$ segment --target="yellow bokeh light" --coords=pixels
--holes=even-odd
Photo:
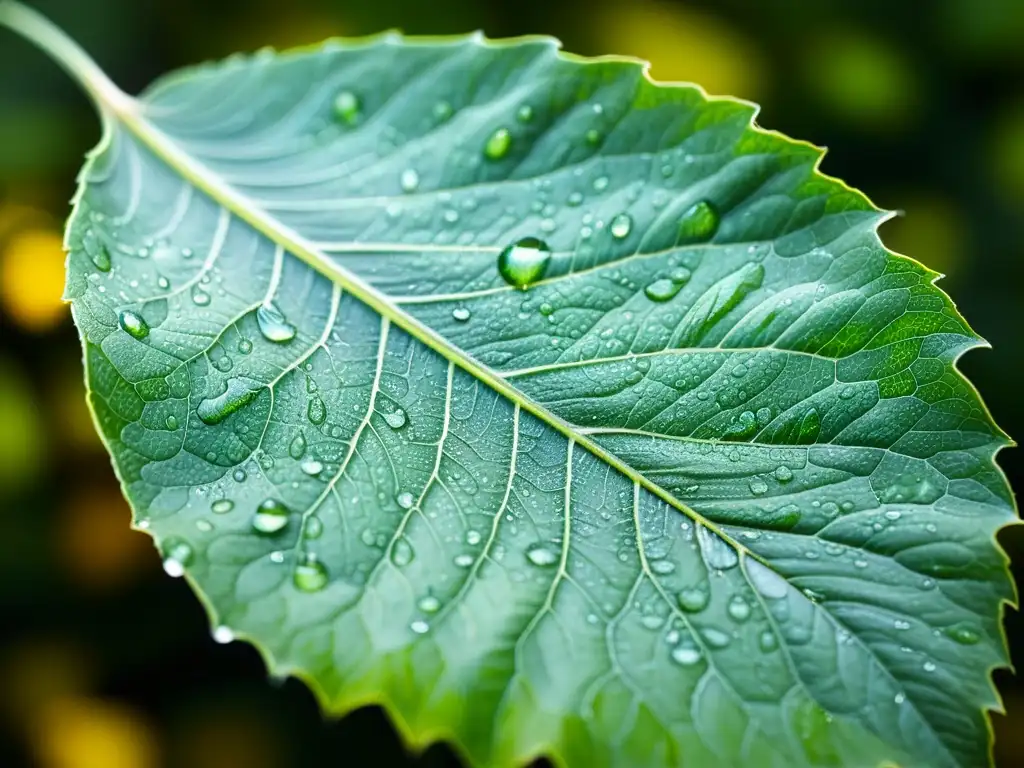
[[[40,765],[46,768],[149,768],[158,764],[158,752],[155,733],[132,709],[96,699],[69,697],[55,700],[41,712],[33,729],[33,744]]]
[[[692,82],[703,86],[711,95],[730,95],[750,99],[760,98],[763,94],[766,66],[757,52],[754,44],[724,22],[716,18],[655,0],[635,0],[629,3],[604,2],[589,16],[593,21],[592,37],[602,50],[639,57],[651,62],[651,77],[664,82]]]
[[[61,298],[64,284],[64,252],[60,233],[49,229],[31,228],[12,234],[0,253],[0,299],[7,314],[26,330],[33,332],[44,332],[53,328],[69,314],[67,306]]]

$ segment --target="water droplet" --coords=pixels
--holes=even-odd
[[[353,125],[359,120],[360,116],[361,107],[359,98],[353,92],[345,90],[339,93],[336,97],[333,104],[333,111],[336,118],[341,121],[349,125]]]
[[[884,513],[884,517],[888,520],[893,521],[899,520],[901,516],[901,512],[897,510],[889,510]]]
[[[399,429],[406,425],[407,419],[405,411],[401,409],[397,409],[397,410],[384,414],[383,417],[388,426],[393,429]]]
[[[290,456],[294,459],[297,460],[301,459],[306,450],[306,441],[304,436],[300,431],[293,439],[289,445],[288,451]]]
[[[471,530],[466,533],[466,543],[471,546],[476,546],[481,543],[482,537],[479,531]]]
[[[499,160],[506,156],[512,144],[512,137],[510,132],[505,128],[499,128],[489,137],[484,147],[484,155],[491,160]]]
[[[452,310],[452,318],[460,322],[465,322],[469,320],[471,316],[471,313],[469,309],[464,307],[459,307]]]
[[[325,404],[319,396],[314,396],[309,401],[307,408],[307,416],[310,422],[315,425],[320,425],[326,420],[327,410]]]
[[[713,205],[708,201],[700,201],[689,208],[682,214],[678,226],[679,242],[699,242],[706,241],[714,235],[718,228],[720,217]]]
[[[251,353],[253,347],[252,342],[248,339],[243,338],[238,341],[237,346],[237,350],[240,354],[247,355]]]
[[[675,567],[674,563],[668,560],[663,559],[661,560],[657,560],[651,563],[651,570],[655,573],[661,575],[667,575],[672,573],[675,571]]]
[[[442,122],[450,118],[453,113],[453,109],[450,103],[446,101],[438,101],[433,108],[433,114],[436,120]]]
[[[594,146],[599,145],[602,139],[602,134],[596,129],[589,129],[585,135],[585,139],[588,145]]]
[[[534,110],[530,105],[524,104],[517,110],[517,118],[520,122],[527,123],[532,121],[534,114]]]
[[[157,283],[159,288],[165,290],[170,289],[170,282],[167,277],[162,275],[158,277]]]
[[[686,644],[688,645],[677,645],[671,652],[671,657],[674,662],[683,666],[691,666],[698,663],[702,657],[702,652],[699,648]]]
[[[632,219],[627,213],[620,213],[614,217],[611,221],[609,229],[613,237],[617,239],[623,239],[628,236],[632,228]]]
[[[225,514],[231,511],[235,505],[233,501],[229,499],[219,499],[211,503],[211,511],[216,514]]]
[[[979,633],[970,627],[962,624],[946,628],[943,632],[946,636],[958,643],[964,645],[973,645],[978,643],[981,638]]]
[[[225,392],[215,397],[203,399],[196,408],[196,413],[205,424],[212,426],[224,421],[227,417],[241,409],[257,398],[263,388],[258,382],[248,379],[234,377],[227,380]]]
[[[297,565],[293,575],[293,583],[301,591],[311,593],[320,591],[327,585],[329,578],[326,566],[311,553],[306,553]]]
[[[903,620],[896,619],[898,620],[894,620],[894,628],[898,630],[903,631],[909,630],[911,626],[910,622]]]
[[[426,613],[434,613],[440,609],[440,601],[432,595],[427,595],[420,599],[417,605],[419,609]]]
[[[721,649],[727,647],[732,639],[729,634],[713,627],[709,627],[701,629],[701,635],[710,648]]]
[[[219,644],[227,644],[233,642],[235,638],[234,632],[229,627],[221,625],[214,629],[212,636],[214,641]]]
[[[305,539],[314,540],[319,539],[323,532],[323,526],[322,522],[318,516],[312,515],[306,519],[303,528],[303,535]]]
[[[594,191],[601,192],[607,188],[609,184],[609,177],[605,175],[602,175],[595,178],[592,184]],[[630,226],[632,223],[630,220]]]
[[[683,285],[689,281],[692,275],[691,271],[684,267],[679,267],[672,270],[669,276],[672,281],[677,283]]]
[[[407,193],[412,193],[418,188],[420,180],[419,175],[415,169],[408,168],[401,173],[400,180],[401,190]]]
[[[313,458],[306,458],[300,465],[301,471],[310,476],[316,477],[323,471],[324,467],[323,463]]]
[[[762,495],[768,491],[768,486],[760,477],[753,477],[749,482],[749,487],[752,494],[757,495]]]
[[[277,343],[283,343],[291,341],[296,335],[296,327],[288,323],[281,312],[273,303],[267,302],[260,306],[256,315],[258,325],[263,336],[270,341]]]
[[[473,565],[474,561],[474,556],[464,553],[458,555],[453,558],[453,563],[458,567],[463,568],[467,568]]]
[[[657,302],[665,302],[677,295],[682,286],[678,283],[668,278],[661,278],[647,285],[644,290],[645,295],[651,300]]]
[[[677,594],[677,600],[681,608],[687,612],[694,613],[702,611],[708,604],[710,597],[707,589],[700,587],[690,587],[682,590]]]
[[[499,255],[497,264],[499,272],[506,282],[519,288],[524,289],[542,278],[549,264],[551,253],[549,246],[543,241],[532,237],[527,237],[519,240],[503,249]]]
[[[729,616],[738,622],[742,622],[749,618],[751,611],[750,604],[740,595],[736,595],[728,602],[727,611]]]
[[[781,465],[775,470],[774,475],[776,480],[782,483],[789,482],[793,477],[793,472],[787,465]]]
[[[149,324],[138,314],[130,310],[124,310],[119,313],[118,319],[118,323],[122,330],[134,338],[140,340],[146,338],[150,332]]]
[[[930,661],[926,661],[923,665],[924,671],[929,672],[934,672],[937,668],[936,664]]]
[[[759,636],[759,647],[762,652],[770,652],[775,650],[778,646],[778,639],[774,632],[770,630],[764,630]]]
[[[402,492],[396,497],[396,501],[401,508],[406,509],[411,509],[416,500],[411,492]]]
[[[391,553],[391,560],[394,565],[400,567],[404,567],[413,561],[415,557],[415,553],[412,546],[405,537],[398,537],[392,546]]]
[[[87,248],[86,249],[89,253],[92,261],[96,268],[103,272],[109,272],[111,268],[111,259],[109,251],[103,244],[97,243],[91,251]]]
[[[770,599],[780,599],[786,596],[788,589],[788,584],[780,575],[758,561],[747,557],[746,562],[747,573],[752,586],[763,596]]]
[[[548,567],[558,563],[558,556],[556,552],[541,544],[536,544],[527,549],[526,554],[528,560],[534,565],[542,567]]]
[[[738,555],[735,549],[715,533],[703,526],[697,526],[697,533],[698,542],[705,561],[710,568],[717,570],[726,570],[736,566],[738,562]]]
[[[247,477],[245,470],[239,467],[234,471],[232,476],[235,481],[240,483],[245,481]]]
[[[416,620],[410,624],[410,628],[414,633],[419,634],[426,634],[429,630],[429,625],[424,621],[420,620]]]
[[[899,693],[894,696],[894,701],[896,704],[900,704],[904,703],[906,697],[903,693]]]
[[[258,533],[265,535],[273,535],[279,533],[287,526],[289,519],[289,510],[280,502],[272,498],[268,498],[259,505],[252,521],[252,527]]]
[[[186,568],[192,560],[193,554],[192,547],[182,539],[170,538],[163,544],[163,568],[166,574],[174,578],[179,578],[184,575]]]
[[[165,420],[165,425],[168,430],[176,430],[178,426],[178,422],[177,418],[173,415],[168,415]]]
[[[191,294],[192,302],[198,306],[206,306],[210,304],[211,300],[211,296],[199,285],[192,286]]]
[[[665,618],[657,614],[649,614],[642,617],[640,621],[642,626],[647,629],[654,630],[658,629],[665,624]]]

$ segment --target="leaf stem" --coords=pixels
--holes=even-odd
[[[14,0],[0,0],[0,26],[7,26],[40,48],[59,64],[89,95],[103,111],[109,110],[118,113],[130,112],[135,101],[114,84],[84,50],[64,32],[39,12]]]

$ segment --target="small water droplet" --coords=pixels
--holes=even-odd
[[[519,240],[503,249],[498,257],[497,265],[499,272],[506,282],[519,288],[524,289],[542,278],[549,264],[551,253],[549,246],[543,241],[532,237],[527,237]]]
[[[661,575],[669,575],[675,571],[675,565],[672,561],[665,559],[657,560],[651,563],[651,570],[655,573]]]
[[[426,634],[429,630],[429,626],[427,622],[420,620],[415,620],[410,624],[410,628],[414,633],[419,634]]]
[[[252,521],[252,527],[257,533],[265,535],[272,535],[282,532],[289,522],[289,511],[285,505],[273,498],[268,498],[259,505]]]
[[[222,422],[229,416],[243,408],[258,397],[262,389],[262,385],[252,380],[233,377],[226,382],[226,390],[218,396],[201,400],[197,406],[196,413],[205,424],[213,426]]]
[[[981,638],[980,634],[972,628],[965,625],[961,624],[946,628],[943,632],[946,636],[958,643],[962,645],[973,645],[979,642]]]
[[[548,567],[558,563],[558,556],[556,552],[544,545],[540,544],[535,544],[527,549],[526,554],[528,561],[534,565],[541,567]]]
[[[930,661],[926,661],[923,665],[924,671],[929,672],[934,672],[937,668],[936,664]]]
[[[300,465],[301,471],[310,476],[314,477],[319,475],[323,471],[324,467],[323,463],[313,458],[306,458]]]
[[[793,477],[793,472],[787,465],[781,465],[775,469],[774,475],[777,480],[782,483],[789,482]]]
[[[285,343],[291,341],[296,335],[296,328],[288,322],[278,308],[270,301],[260,306],[256,315],[258,325],[263,336],[270,341],[277,343]]]
[[[199,285],[192,286],[191,295],[193,303],[198,306],[208,306],[211,301],[211,296]]]
[[[432,595],[427,595],[420,599],[417,605],[419,609],[426,613],[435,613],[440,609],[441,605],[439,600]]]
[[[612,235],[615,239],[624,239],[630,234],[632,227],[632,218],[627,213],[620,213],[613,218],[609,228]]]
[[[293,439],[289,445],[288,451],[290,456],[294,459],[297,460],[301,459],[306,450],[306,441],[302,432],[299,432]]]
[[[721,649],[727,647],[732,639],[729,634],[713,627],[706,627],[701,630],[701,635],[710,648]]]
[[[396,410],[382,415],[388,426],[393,429],[399,429],[406,425],[407,421],[407,417],[405,411],[402,409],[396,409]]]
[[[471,530],[466,533],[466,543],[471,546],[476,546],[481,543],[482,537],[479,531]]]
[[[418,188],[420,180],[418,172],[414,169],[408,168],[401,173],[400,180],[400,185],[403,192],[410,193],[414,192]]]
[[[228,626],[221,625],[214,629],[212,635],[214,641],[219,644],[227,644],[233,642],[235,638],[234,632]]]
[[[745,621],[750,616],[751,610],[750,604],[740,595],[735,595],[730,600],[727,607],[727,611],[730,617],[739,622]]]
[[[118,324],[122,330],[134,338],[140,340],[146,338],[150,332],[149,326],[142,316],[131,310],[124,310],[119,313],[118,320]]]
[[[309,540],[316,540],[323,534],[323,524],[318,516],[312,515],[306,519],[303,528],[303,537]]]
[[[211,511],[216,514],[225,514],[231,511],[235,505],[233,501],[225,498],[226,499],[219,499],[211,503]]]
[[[237,346],[237,350],[240,354],[247,355],[251,353],[253,347],[252,343],[249,339],[243,338],[238,341]]]
[[[751,493],[755,495],[762,495],[768,491],[768,485],[759,477],[750,478],[749,485]]]
[[[905,631],[910,629],[911,625],[909,621],[902,620],[896,619],[898,620],[894,620],[894,628],[901,631]]]
[[[453,558],[453,563],[458,567],[463,568],[467,568],[473,565],[474,561],[474,556],[464,553],[458,555]]]
[[[168,430],[176,430],[178,426],[178,422],[177,418],[173,415],[168,415],[165,420],[165,425]]]
[[[775,650],[778,646],[778,639],[775,633],[770,630],[765,630],[759,634],[759,647],[762,652],[770,652]]]
[[[326,420],[327,410],[324,401],[318,396],[314,396],[309,401],[307,408],[307,416],[310,422],[315,425],[320,425]]]
[[[192,560],[193,554],[192,547],[182,539],[170,538],[163,544],[163,568],[166,574],[174,578],[179,578],[184,575],[185,570]]]
[[[416,500],[411,492],[400,492],[396,498],[396,501],[401,508],[406,509],[411,509]]]
[[[109,272],[111,268],[111,259],[109,251],[103,244],[97,243],[90,253],[90,257],[96,268],[103,272]],[[89,251],[88,247],[86,250]]]
[[[157,280],[157,284],[160,289],[166,290],[170,288],[170,282],[168,278],[162,275],[160,275]]]
[[[404,567],[413,561],[415,557],[415,553],[412,546],[405,537],[398,537],[392,546],[391,551],[391,560],[394,565],[400,567]]]
[[[661,278],[647,285],[644,290],[645,295],[651,300],[657,302],[664,302],[668,301],[678,294],[681,287],[679,283],[667,278]]]
[[[335,116],[338,120],[350,125],[357,123],[360,117],[361,109],[360,99],[351,91],[346,90],[339,93],[336,97],[333,104],[333,111]]]
[[[311,593],[320,591],[327,585],[329,578],[326,566],[311,553],[306,553],[297,565],[293,574],[293,583],[301,591]]]
[[[674,662],[683,666],[692,666],[698,663],[702,657],[702,652],[699,648],[689,645],[677,645],[671,652],[671,657]]]
[[[894,696],[894,701],[897,705],[904,703],[906,697],[903,693],[899,693]]]
[[[692,613],[700,612],[708,605],[709,599],[709,592],[705,589],[701,587],[689,587],[680,591],[677,595],[677,600],[680,606],[684,611]]]
[[[523,123],[528,123],[532,121],[534,114],[533,108],[527,104],[523,104],[518,110],[516,115],[518,120]]]
[[[499,160],[506,156],[512,144],[512,138],[511,134],[507,128],[502,127],[494,131],[485,144],[484,149],[484,156],[491,160]]]
[[[234,471],[232,476],[235,481],[240,483],[245,481],[247,477],[245,470],[239,467]]]
[[[460,322],[465,322],[469,320],[471,316],[471,313],[469,309],[464,307],[459,307],[452,310],[452,318]]]
[[[439,101],[434,106],[432,111],[434,118],[440,122],[445,121],[450,118],[453,113],[453,109],[450,103],[446,101]]]
[[[897,510],[889,510],[884,513],[884,517],[888,520],[893,521],[899,520],[901,516],[901,512]]]
[[[584,136],[587,143],[592,146],[597,146],[602,141],[602,134],[596,129],[589,129]]]
[[[717,230],[720,218],[718,213],[712,204],[708,201],[701,201],[688,208],[682,215],[678,224],[679,242],[701,242],[710,239]]]

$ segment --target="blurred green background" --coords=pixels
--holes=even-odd
[[[1024,319],[1024,0],[855,0],[287,0],[39,0],[36,5],[82,43],[120,86],[133,93],[169,69],[266,45],[281,47],[396,27],[410,33],[454,33],[482,29],[491,37],[533,33],[555,34],[573,53],[628,53],[651,60],[656,79],[698,81],[714,94],[733,94],[763,103],[760,124],[833,148],[823,168],[865,191],[880,205],[904,212],[882,229],[888,245],[948,275],[941,284],[995,350],[969,353],[961,367],[981,390],[998,423],[1012,435],[1024,437]],[[5,30],[0,30],[0,612],[0,765],[54,768],[253,767],[332,765],[458,765],[448,748],[437,745],[421,756],[407,756],[381,711],[367,708],[339,722],[323,722],[311,695],[297,681],[269,681],[256,651],[244,644],[215,645],[202,609],[185,583],[165,578],[148,537],[128,530],[129,514],[84,407],[79,345],[67,309],[59,300],[63,282],[62,227],[83,153],[99,139],[98,121],[84,97],[50,61]],[[994,716],[998,765],[1017,765],[1024,748],[1024,682],[1003,671],[996,676],[1008,713]],[[1012,611],[1006,621],[1014,660],[1024,661],[1024,622]],[[1018,450],[1000,456],[1014,488],[1024,488],[1024,463]],[[1015,529],[1002,537],[1010,553],[1024,569],[1024,540]]]

